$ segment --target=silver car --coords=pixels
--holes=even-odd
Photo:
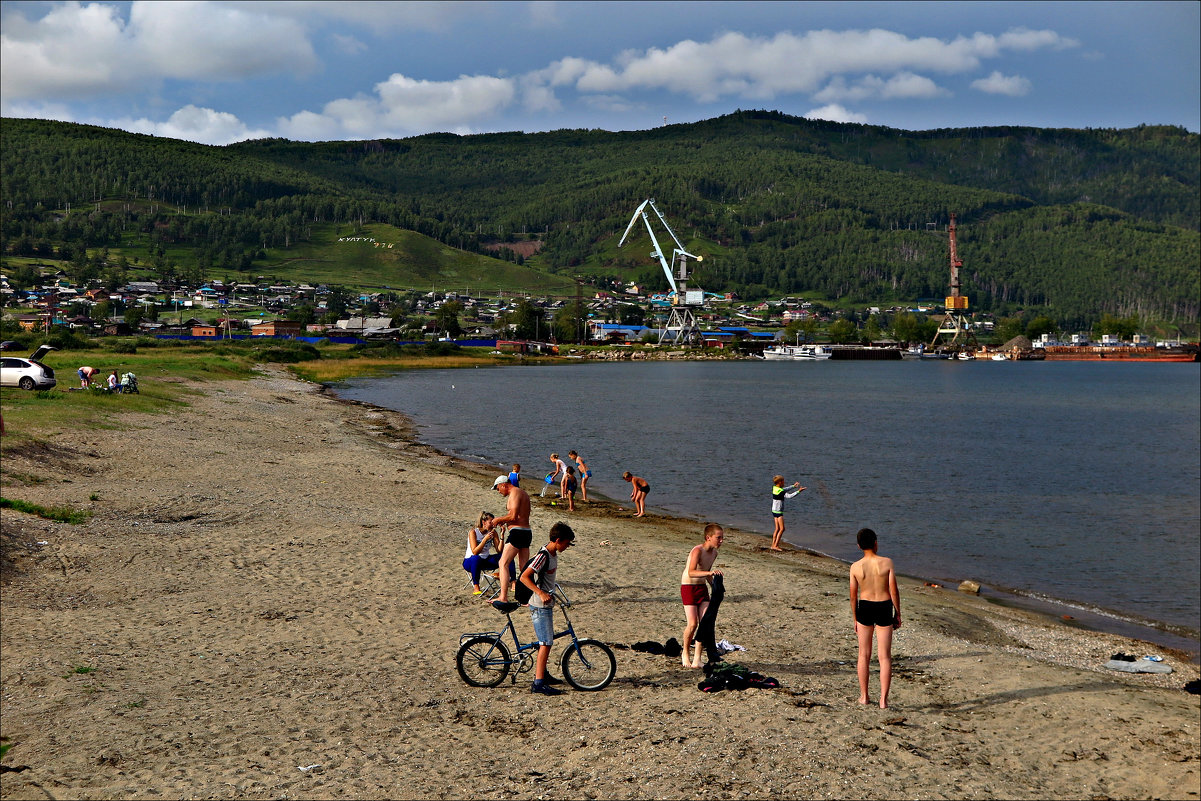
[[[40,361],[53,347],[42,344],[28,359],[8,356],[0,357],[0,386],[15,386],[26,390],[54,388],[57,382],[53,370]]]

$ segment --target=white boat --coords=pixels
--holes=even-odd
[[[766,348],[763,352],[764,359],[771,360],[800,360],[809,361],[830,359],[832,354],[832,348],[825,345],[804,344],[806,345],[778,345]]]
[[[969,351],[960,351],[957,356],[957,359],[963,361],[976,360],[975,354]]]
[[[1009,360],[1007,356],[1003,353],[995,353],[991,356],[991,360],[996,361],[1005,361]]]

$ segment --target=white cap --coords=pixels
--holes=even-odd
[[[494,489],[501,485],[510,483],[510,478],[506,475],[502,475],[497,477],[492,485]]]

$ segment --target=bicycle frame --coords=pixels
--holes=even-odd
[[[524,644],[520,643],[512,618],[512,611],[506,614],[506,625],[497,631],[464,633],[460,637],[460,644],[471,638],[483,636],[494,637],[498,641],[502,641],[507,630],[516,649],[513,659],[508,660],[508,664],[517,666],[511,677],[511,683],[516,683],[517,674],[527,672],[530,667],[527,663],[536,653],[540,643],[536,641]],[[556,585],[552,594],[559,602],[557,606],[562,611],[566,626],[564,630],[553,635],[555,640],[570,636],[574,644],[578,645],[578,638],[566,610],[572,603],[567,597],[560,586]],[[492,652],[490,649],[484,658],[489,658]],[[493,660],[499,663],[503,660]]]

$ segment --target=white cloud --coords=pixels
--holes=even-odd
[[[558,14],[558,4],[552,0],[534,0],[527,5],[531,25],[537,28],[552,28],[560,26],[562,22]]]
[[[847,123],[867,123],[867,117],[861,113],[852,112],[839,104],[830,104],[820,108],[814,109],[803,115],[805,119],[815,119]]]
[[[949,91],[940,87],[931,79],[909,72],[900,72],[886,80],[874,75],[868,75],[849,85],[843,76],[835,76],[827,86],[813,95],[813,99],[822,102],[845,100],[856,101],[870,98],[891,99],[926,99],[949,95]]]
[[[494,13],[491,4],[450,0],[428,0],[424,2],[411,0],[386,1],[382,0],[330,0],[322,2],[311,0],[275,0],[267,4],[260,0],[245,0],[241,2],[228,2],[223,4],[235,8],[308,22],[326,20],[336,20],[356,24],[369,29],[415,29],[438,31],[448,30],[457,22],[470,17]]]
[[[368,48],[366,44],[353,36],[334,33],[331,37],[335,47],[340,51],[348,55],[354,56],[366,51]]]
[[[78,120],[68,106],[58,103],[22,103],[10,104],[5,101],[0,104],[0,113],[5,117],[50,120],[68,122],[74,122]]]
[[[585,104],[600,111],[615,113],[625,113],[646,108],[645,104],[633,102],[626,98],[616,95],[590,95],[583,98]]]
[[[320,113],[305,111],[277,121],[282,136],[299,139],[319,139],[404,136],[433,130],[452,131],[469,131],[474,124],[492,117],[511,104],[516,96],[515,80],[488,76],[462,76],[452,81],[433,81],[417,80],[397,73],[375,86],[375,97],[360,96],[335,100],[325,104]]]
[[[891,31],[877,29],[840,31],[820,30],[798,35],[786,32],[767,38],[727,32],[706,43],[684,40],[664,49],[652,48],[645,51],[625,51],[610,64],[563,58],[549,67],[551,85],[572,82],[580,92],[610,93],[641,89],[659,89],[689,95],[702,103],[733,95],[751,99],[770,99],[780,94],[810,93],[835,76],[868,74],[851,93],[884,97],[928,97],[942,92],[932,80],[915,74],[913,70],[960,73],[979,68],[982,59],[997,57],[1004,51],[1077,45],[1052,31],[1015,30],[999,36],[978,33],[948,41],[932,37],[911,38]],[[883,82],[874,73],[894,74]]]
[[[128,21],[122,18],[116,5],[68,3],[54,7],[42,18],[31,22],[19,12],[6,13],[0,41],[0,89],[7,99],[90,97],[155,86],[165,77],[198,80],[231,80],[282,72],[304,73],[316,67],[315,55],[302,27],[294,21],[254,11],[200,2],[135,2],[130,7]]]
[[[189,105],[175,111],[166,122],[155,122],[144,118],[112,120],[102,124],[128,131],[213,145],[223,145],[245,140],[274,136],[271,132],[247,128],[235,115]]]
[[[993,71],[988,77],[976,80],[971,83],[972,88],[988,93],[1019,97],[1028,94],[1032,86],[1029,80],[1019,75],[1007,76],[998,71]]]

